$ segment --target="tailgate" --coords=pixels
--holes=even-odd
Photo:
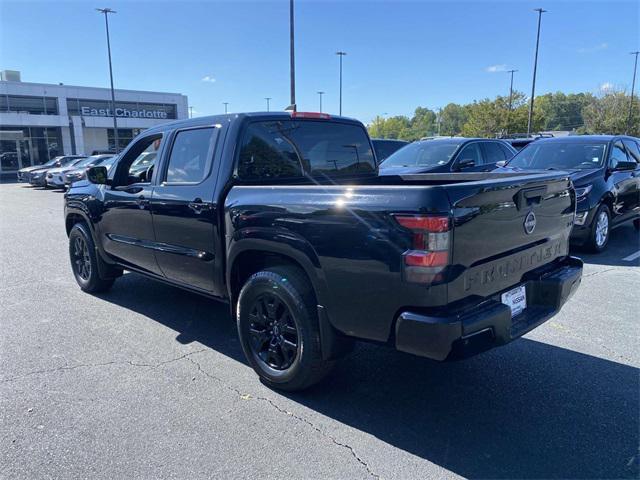
[[[455,277],[448,287],[448,299],[450,303],[472,296],[486,297],[517,284],[526,273],[567,255],[569,235],[572,227],[575,209],[575,196],[568,176],[556,172],[513,177],[450,185],[445,186],[452,207],[453,223],[452,271]]]

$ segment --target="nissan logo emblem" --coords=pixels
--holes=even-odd
[[[535,230],[536,224],[536,218],[535,214],[531,211],[530,211],[525,218],[524,223],[524,229],[526,233],[526,234],[530,234]]]

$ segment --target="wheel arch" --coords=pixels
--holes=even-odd
[[[237,298],[242,287],[246,281],[252,274],[273,266],[292,266],[299,269],[307,278],[312,286],[316,301],[322,353],[323,359],[333,359],[342,357],[352,349],[353,341],[339,333],[331,324],[326,306],[327,296],[325,280],[320,270],[304,253],[281,244],[253,239],[237,242],[229,253],[226,280],[232,315],[235,319]]]

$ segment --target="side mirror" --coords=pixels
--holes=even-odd
[[[94,184],[107,184],[108,180],[108,175],[107,168],[103,166],[93,166],[88,169],[86,173],[87,179],[90,182]]]
[[[506,160],[504,160],[496,162],[496,167],[504,167],[506,164],[507,163]]]
[[[461,170],[462,169],[473,167],[475,166],[475,161],[472,159],[461,159],[457,164],[457,169]]]
[[[634,161],[618,161],[615,166],[611,169],[614,171],[622,171],[635,170],[638,164]]]

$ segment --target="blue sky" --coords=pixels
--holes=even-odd
[[[343,113],[369,122],[376,114],[410,114],[418,106],[437,108],[451,102],[465,102],[508,93],[509,77],[503,70],[516,67],[515,89],[530,92],[537,14],[532,10],[538,6],[549,10],[543,18],[536,94],[560,90],[567,92],[598,91],[603,84],[630,88],[633,65],[630,51],[639,49],[640,3],[636,1],[509,1],[437,2],[296,0],[296,37],[297,100],[299,110],[318,111],[318,90],[324,90],[324,111],[338,112],[338,50],[345,50]],[[265,97],[272,97],[272,109],[284,109],[289,99],[288,1],[111,1],[0,1],[0,69],[21,70],[23,81],[99,86],[109,86],[103,17],[93,9],[107,5],[119,12],[109,18],[116,88],[178,92],[186,94],[198,115],[223,112],[222,102],[228,101],[230,111],[265,110]]]

